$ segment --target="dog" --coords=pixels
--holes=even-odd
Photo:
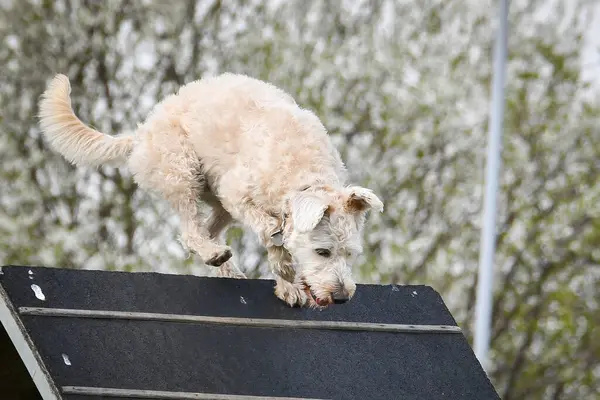
[[[53,78],[39,100],[39,121],[42,134],[49,147],[77,166],[99,167],[104,164],[127,165],[138,187],[160,196],[167,201],[180,218],[180,244],[208,265],[218,267],[218,277],[246,278],[232,260],[232,250],[220,236],[234,220],[253,230],[266,250],[268,261],[275,278],[275,295],[290,306],[323,308],[333,304],[345,303],[353,297],[357,288],[351,273],[352,263],[362,251],[361,238],[367,214],[370,210],[383,212],[383,202],[369,189],[348,183],[347,169],[320,119],[312,112],[299,106],[290,94],[270,83],[241,74],[224,73],[187,83],[155,105],[145,120],[134,132],[111,136],[89,127],[76,116],[71,105],[71,87],[68,77],[59,73]],[[210,212],[203,212],[199,202],[209,205]]]

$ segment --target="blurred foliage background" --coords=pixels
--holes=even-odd
[[[76,170],[43,145],[37,123],[37,101],[48,80],[59,71],[71,79],[75,112],[86,122],[111,134],[135,128],[156,101],[186,82],[225,71],[245,73],[283,87],[322,118],[349,167],[353,181],[373,188],[385,202],[385,213],[369,217],[364,256],[354,268],[359,282],[429,284],[441,293],[468,338],[472,340],[493,49],[498,3],[490,0],[360,1],[249,1],[183,0],[178,2],[107,0],[4,0],[0,2],[0,127],[0,261],[5,263],[135,271],[207,274],[215,273],[184,254],[177,240],[177,219],[164,203],[136,189],[126,169]],[[584,77],[600,73],[600,61],[582,63],[585,39],[597,7],[594,1],[560,0],[511,0],[506,114],[499,210],[490,377],[503,399],[592,399],[600,393],[600,185],[600,111],[598,87]],[[227,233],[243,270],[251,277],[270,277],[265,258],[253,235],[236,225]]]

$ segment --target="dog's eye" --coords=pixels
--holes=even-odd
[[[331,256],[331,251],[328,249],[316,249],[315,252],[319,255],[323,257],[327,257],[327,258]]]

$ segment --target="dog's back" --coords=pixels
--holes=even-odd
[[[163,120],[177,114],[182,128],[202,163],[204,173],[224,198],[241,197],[243,192],[247,195],[251,190],[254,201],[269,203],[269,198],[275,198],[311,179],[343,184],[346,179],[346,171],[338,151],[333,145],[324,126],[315,114],[298,106],[292,97],[282,90],[268,83],[246,76],[226,73],[218,76],[193,82],[182,87],[178,93],[159,106],[162,110],[154,114],[141,129],[141,134],[155,134],[154,127],[159,119]]]

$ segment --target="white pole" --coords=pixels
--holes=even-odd
[[[500,166],[501,138],[503,128],[504,108],[504,92],[506,69],[507,37],[508,23],[508,0],[500,0],[499,25],[495,46],[492,95],[489,124],[489,132],[487,153],[486,182],[484,202],[483,229],[481,237],[475,325],[474,348],[475,354],[485,370],[489,368],[488,353],[490,335],[493,292],[493,274],[495,243],[496,213],[496,204],[498,189],[498,182]]]

